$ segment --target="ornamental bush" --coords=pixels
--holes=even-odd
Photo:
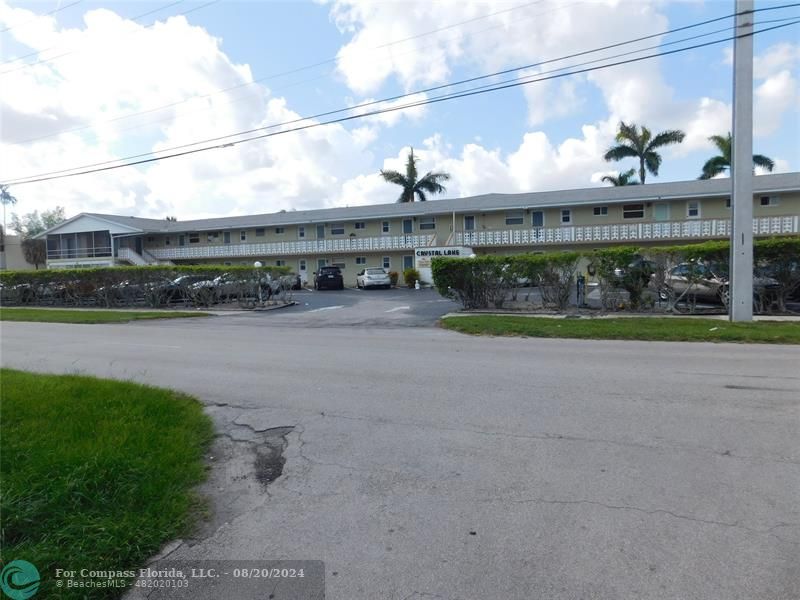
[[[287,267],[265,267],[257,269],[247,266],[200,265],[160,265],[141,267],[121,267],[70,269],[50,269],[34,271],[0,271],[0,287],[3,305],[76,306],[122,307],[143,306],[156,307],[180,304],[194,306],[207,306],[213,303],[257,298],[259,289],[269,296],[277,289],[285,287],[283,280],[290,274]]]
[[[414,288],[416,284],[420,278],[419,271],[414,268],[408,268],[403,271],[404,283],[410,288]]]
[[[599,284],[601,305],[605,310],[618,309],[621,290],[627,291],[626,307],[634,310],[654,304],[655,299],[666,303],[666,311],[675,311],[680,303],[684,310],[694,311],[695,293],[709,268],[724,278],[728,278],[730,246],[728,241],[711,241],[702,243],[661,247],[645,247],[625,246],[604,248],[586,252],[550,252],[504,256],[500,255],[479,255],[473,258],[433,257],[432,264],[434,285],[439,293],[460,302],[465,309],[501,308],[508,299],[516,299],[516,288],[521,285],[538,286],[544,306],[564,311],[572,301],[578,262],[583,259],[589,262],[589,270]],[[754,308],[759,311],[785,311],[787,300],[797,294],[800,287],[800,236],[755,240],[754,245]],[[670,271],[683,262],[693,267],[687,271],[688,285],[677,295],[669,284]],[[728,289],[727,283],[720,289],[720,301],[727,307]]]

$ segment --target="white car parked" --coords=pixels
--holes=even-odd
[[[357,287],[365,289],[372,287],[378,287],[391,288],[391,280],[389,274],[382,268],[375,267],[373,268],[367,268],[358,273],[356,279]]]

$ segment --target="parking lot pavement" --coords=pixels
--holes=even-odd
[[[433,289],[416,290],[407,288],[364,290],[348,288],[342,290],[319,291],[305,290],[292,292],[297,305],[279,310],[236,315],[231,321],[233,325],[252,325],[255,320],[261,325],[272,327],[345,327],[354,326],[382,328],[387,327],[419,327],[432,326],[443,315],[459,308],[459,304],[443,298]]]

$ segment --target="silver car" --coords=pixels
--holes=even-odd
[[[366,289],[372,287],[383,287],[387,289],[391,287],[391,279],[388,273],[382,268],[375,267],[371,268],[367,268],[358,273],[356,279],[356,283],[358,288]]]

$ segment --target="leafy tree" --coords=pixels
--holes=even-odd
[[[12,213],[11,227],[22,237],[21,247],[25,260],[37,268],[46,263],[46,241],[39,239],[32,239],[37,235],[57,225],[65,220],[65,214],[64,207],[57,207],[52,210],[44,211],[40,214],[36,210],[21,217]]]
[[[600,181],[610,183],[614,186],[619,186],[638,185],[640,182],[633,178],[637,170],[633,169],[623,172],[619,172],[616,176],[612,175],[603,176]]]
[[[702,169],[702,173],[698,179],[704,180],[712,178],[730,169],[732,154],[732,135],[729,131],[726,136],[715,135],[708,138],[719,150],[720,154],[709,159],[704,165]],[[758,166],[763,168],[770,172],[774,169],[774,161],[766,156],[758,154],[753,154],[753,161],[754,167]]]
[[[419,179],[416,164],[419,159],[414,156],[412,147],[407,159],[405,175],[393,170],[379,171],[385,181],[401,186],[402,191],[397,203],[415,202],[415,197],[420,201],[427,201],[427,194],[445,193],[446,189],[441,182],[450,180],[450,174],[442,172],[429,172]]]
[[[639,181],[644,185],[647,172],[657,177],[662,160],[661,156],[656,150],[667,145],[681,143],[685,137],[685,133],[680,130],[669,130],[661,132],[654,136],[647,127],[620,122],[618,132],[615,138],[617,145],[611,147],[603,156],[606,161],[618,161],[628,158],[637,158],[639,162]]]

